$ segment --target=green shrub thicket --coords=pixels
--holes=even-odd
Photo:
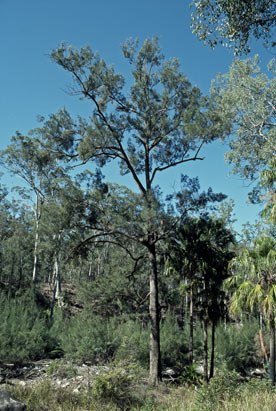
[[[30,360],[35,360],[43,358],[50,355],[51,351],[55,348],[56,343],[50,334],[47,317],[37,303],[35,293],[32,289],[28,291],[14,296],[1,293],[0,298],[1,309],[0,314],[0,356],[1,360],[20,362]]]
[[[149,326],[146,326],[137,321],[130,320],[122,323],[120,325],[115,332],[119,342],[115,357],[117,361],[123,361],[129,359],[133,359],[146,369],[148,367],[149,359]]]
[[[245,321],[241,326],[234,323],[228,324],[225,328],[223,323],[217,327],[216,336],[216,362],[218,366],[225,365],[230,370],[235,370],[238,372],[244,372],[251,367],[257,367],[262,365],[262,359],[260,355],[258,343],[258,334],[259,328],[258,321],[255,318]]]
[[[82,313],[68,321],[64,328],[60,333],[60,344],[64,352],[66,357],[80,359],[84,361],[101,362],[109,361],[113,359],[117,361],[122,361],[131,359],[139,363],[142,367],[147,368],[149,363],[149,325],[146,326],[138,321],[114,318],[104,320],[99,316],[91,314],[88,310]],[[177,320],[170,312],[160,326],[162,362],[164,367],[173,367],[180,372],[188,363],[188,326],[183,329],[179,327]],[[200,358],[202,350],[202,331],[199,325],[196,329],[194,341],[194,351],[197,358]]]
[[[239,397],[241,389],[241,385],[240,376],[234,371],[223,370],[219,370],[216,374],[210,381],[208,384],[206,383],[199,387],[196,400],[199,409],[203,409],[203,406],[206,411],[212,411],[221,409],[223,403],[227,402],[232,396]]]
[[[160,339],[162,359],[163,366],[168,367],[172,367],[181,372],[189,364],[189,329],[188,318],[183,328],[179,326],[177,319],[171,312],[168,312],[165,320],[161,323],[160,330]],[[203,337],[203,332],[199,321],[195,325],[193,343],[193,352],[195,361],[201,360],[203,351],[202,347]]]
[[[60,342],[60,345],[66,357],[78,359],[84,361],[103,362],[112,360],[120,343],[116,330],[116,319],[103,319],[99,316],[91,314],[89,311],[84,310],[83,312],[70,319],[61,326],[57,338]]]
[[[7,295],[3,293],[0,296],[1,309],[0,316],[0,360],[15,361],[23,361],[34,360],[49,357],[59,357],[63,355],[68,358],[97,363],[109,362],[113,360],[122,361],[131,359],[139,363],[142,367],[147,368],[149,361],[149,325],[145,325],[137,320],[131,320],[124,316],[111,317],[107,319],[92,313],[86,309],[79,314],[65,318],[62,309],[55,309],[53,320],[49,320],[46,307],[42,305],[34,290],[30,290],[24,293],[13,295]],[[223,325],[219,324],[216,331],[216,363],[218,367],[224,366],[228,369],[243,372],[250,367],[262,366],[262,360],[258,344],[258,334],[259,328],[257,320],[250,319],[241,326],[234,324]],[[188,365],[189,329],[188,320],[183,329],[179,327],[176,317],[168,311],[166,318],[162,321],[160,326],[163,367],[172,367],[181,374]],[[197,321],[194,333],[194,361],[198,364],[202,359],[202,328]]]

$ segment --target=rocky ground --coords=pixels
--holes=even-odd
[[[37,384],[47,380],[57,387],[68,388],[72,392],[77,393],[84,389],[89,390],[97,376],[107,373],[111,369],[107,366],[99,366],[86,363],[81,364],[81,363],[63,359],[56,360],[42,360],[21,365],[4,363],[0,364],[0,384],[5,385],[13,385],[18,384],[24,386]],[[265,373],[265,369],[252,369],[248,371],[248,377],[263,377]],[[163,374],[163,379],[173,381],[173,370],[169,369],[166,369]],[[199,374],[203,374],[203,366],[198,366],[197,371]]]
[[[107,372],[110,369],[106,366],[97,366],[89,364],[76,364],[71,361],[61,360],[43,360],[35,362],[22,365],[10,364],[0,364],[0,383],[4,387],[6,385],[13,385],[18,384],[23,386],[39,384],[43,381],[49,381],[56,386],[70,389],[71,392],[77,393],[84,389],[88,390],[97,376]]]

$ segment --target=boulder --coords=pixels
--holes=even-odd
[[[26,405],[13,398],[7,391],[1,390],[0,391],[0,411],[26,411]]]

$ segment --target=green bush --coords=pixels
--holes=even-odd
[[[68,363],[63,360],[59,359],[55,359],[57,360],[52,361],[50,365],[48,366],[46,370],[46,374],[49,376],[55,376],[61,378],[65,378],[69,379],[74,377],[76,376],[78,372],[77,367],[75,367],[72,363]]]
[[[0,332],[1,336],[0,343],[0,355],[1,359],[15,362],[19,362],[44,358],[48,356],[50,351],[54,348],[55,342],[50,335],[46,316],[43,312],[37,305],[35,299],[35,294],[31,290],[18,296],[5,295],[3,292],[0,297],[1,310],[0,315]]]
[[[250,367],[261,366],[261,358],[258,354],[258,348],[256,342],[256,336],[258,333],[258,322],[252,318],[250,321],[246,321],[243,325],[238,327],[236,324],[229,324],[226,329],[224,327],[222,323],[217,327],[216,336],[216,359],[218,365],[225,364],[229,370],[235,370],[239,372],[243,372]]]
[[[209,383],[205,383],[198,388],[196,402],[198,406],[198,409],[203,409],[206,411],[211,411],[223,409],[223,405],[233,397],[237,398],[241,395],[242,386],[240,380],[240,376],[234,371],[223,370],[219,370],[215,376],[211,379]]]
[[[163,366],[168,367],[175,367],[181,370],[187,365],[188,348],[188,343],[186,338],[187,334],[180,328],[175,317],[169,312],[168,312],[164,321],[161,325],[160,330],[160,340],[162,360]]]
[[[163,367],[173,367],[180,372],[188,365],[188,325],[183,329],[180,328],[175,317],[169,312],[164,320],[160,325],[160,340],[162,361]],[[144,327],[140,322],[130,320],[119,324],[115,332],[117,337],[118,347],[115,356],[116,360],[123,360],[131,358],[138,362],[143,368],[149,368],[149,338],[150,332],[149,325]],[[202,353],[202,331],[198,323],[194,332],[194,355],[197,359]]]
[[[190,386],[191,385],[195,385],[197,386],[202,383],[203,379],[203,375],[198,372],[197,370],[197,366],[195,363],[191,365],[187,365],[182,372],[180,377],[179,380],[180,383],[183,384]]]
[[[131,358],[139,363],[143,368],[148,368],[149,364],[149,326],[146,327],[137,321],[130,320],[119,325],[115,332],[118,343],[120,340],[115,356],[116,360],[127,360]]]
[[[134,363],[127,364],[121,363],[112,368],[109,372],[96,378],[92,387],[92,395],[96,401],[102,404],[109,404],[116,405],[120,409],[134,409],[129,406],[139,405],[140,401],[137,396],[136,389],[136,385],[141,374],[141,369]]]
[[[77,315],[65,323],[60,334],[60,345],[67,358],[75,358],[84,361],[102,362],[106,361],[110,361],[113,357],[119,342],[114,330],[116,326],[114,320],[105,320],[84,310],[81,314]]]

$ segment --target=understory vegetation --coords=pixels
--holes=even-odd
[[[91,388],[84,387],[80,393],[73,393],[68,389],[54,386],[50,381],[44,381],[32,386],[7,386],[8,390],[27,405],[27,410],[34,411],[44,410],[49,411],[55,410],[72,411],[125,410],[164,411],[170,409],[176,411],[218,411],[222,410],[229,411],[246,411],[250,410],[255,411],[259,410],[270,411],[274,409],[276,398],[276,393],[267,380],[252,379],[247,382],[242,382],[239,375],[232,371],[222,370],[208,384],[202,383],[198,385],[163,383],[157,388],[150,386],[146,383],[145,372],[135,365],[121,367],[117,364],[107,373],[96,378]]]
[[[108,365],[108,369],[89,384],[84,386],[80,392],[74,393],[66,388],[58,387],[49,381],[44,381],[29,385],[5,386],[13,395],[27,404],[28,410],[99,410],[103,409],[110,410],[207,410],[257,410],[261,405],[263,410],[270,410],[276,398],[276,393],[272,387],[267,373],[262,373],[262,379],[250,377],[250,371],[258,367],[263,368],[264,362],[259,335],[259,323],[252,315],[240,322],[230,321],[226,323],[222,320],[216,327],[215,365],[216,369],[215,375],[208,383],[204,381],[202,368],[203,360],[203,331],[200,319],[194,323],[194,344],[193,351],[195,360],[192,366],[189,360],[189,325],[187,317],[181,324],[179,313],[168,311],[161,323],[161,352],[163,363],[164,381],[158,388],[148,384],[149,348],[148,350],[149,326],[142,320],[116,316],[106,319],[86,309],[74,314],[69,306],[69,299],[62,308],[56,307],[52,319],[49,315],[49,300],[35,289],[23,292],[22,290],[11,293],[1,292],[1,301],[3,309],[0,315],[0,328],[1,332],[0,355],[2,361],[27,362],[44,358],[58,358],[47,368],[47,375],[57,374],[61,377],[71,378],[76,375],[76,369],[72,364],[90,363],[100,365]],[[263,328],[263,342],[268,350],[269,338],[267,330]],[[71,365],[64,365],[61,358],[66,358],[72,361]]]
[[[4,292],[0,295],[2,308],[0,315],[0,330],[1,334],[0,349],[0,357],[2,361],[23,362],[45,358],[52,358],[65,357],[71,359],[98,364],[104,364],[109,362],[130,360],[136,362],[146,370],[149,363],[149,326],[138,320],[129,319],[125,317],[113,317],[104,320],[101,316],[85,309],[78,314],[70,316],[67,309],[56,308],[53,318],[49,319],[49,308],[40,304],[45,304],[41,294],[34,291],[21,292],[13,296]],[[219,323],[216,329],[216,366],[245,373],[248,368],[259,367],[263,366],[263,356],[260,345],[259,334],[259,324],[254,318],[250,317],[241,324],[235,322]],[[169,311],[161,323],[160,329],[161,339],[161,350],[164,369],[172,367],[178,376],[185,375],[185,371],[189,365],[189,325],[187,320],[183,325],[179,325],[178,316]],[[203,360],[203,331],[199,320],[194,326],[194,341],[193,350],[196,363],[200,364]],[[268,340],[268,332],[264,329],[264,338],[267,350]]]

